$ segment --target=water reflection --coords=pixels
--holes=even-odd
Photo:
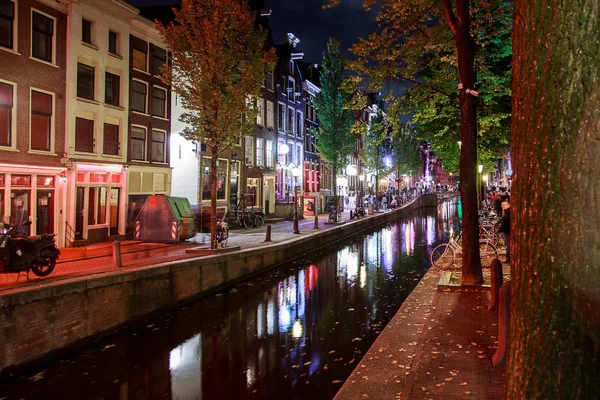
[[[193,303],[182,309],[162,315],[119,334],[105,339],[72,356],[51,363],[34,379],[22,377],[0,384],[0,391],[11,399],[25,397],[62,398],[144,399],[157,398],[186,399],[289,398],[331,399],[428,267],[428,253],[447,232],[456,209],[451,206],[421,212],[411,219],[403,219],[382,229],[297,261],[217,295]]]

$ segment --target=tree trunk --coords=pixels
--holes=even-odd
[[[217,187],[216,183],[217,171],[217,159],[218,155],[216,146],[211,146],[211,165],[210,176],[211,184],[210,188],[211,192],[211,233],[211,249],[216,249],[217,247],[216,239],[217,209],[217,196],[216,191]]]
[[[483,278],[479,253],[479,235],[476,179],[477,143],[476,97],[466,92],[467,89],[475,90],[474,47],[470,34],[469,0],[457,0],[457,12],[458,20],[454,20],[454,15],[450,8],[448,2],[443,2],[447,21],[454,35],[457,49],[459,82],[462,86],[459,93],[461,125],[460,182],[460,191],[463,211],[462,280],[462,285],[477,285],[483,283]]]
[[[512,299],[510,311],[510,348],[507,369],[507,399],[597,398],[600,391],[600,264],[600,201],[598,193],[600,178],[600,126],[598,119],[600,108],[600,25],[597,0],[552,2],[537,0],[516,0],[514,25],[512,148],[514,165],[512,220]]]
[[[332,168],[333,182],[332,186],[333,188],[334,206],[337,210],[338,205],[337,186],[337,168],[333,167]]]

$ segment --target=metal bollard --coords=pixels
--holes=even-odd
[[[500,295],[498,319],[498,346],[496,351],[492,358],[492,364],[494,368],[500,368],[504,367],[508,350],[510,334],[509,330],[510,308],[510,281],[505,282],[500,289]]]
[[[318,217],[319,216],[315,215],[314,222],[314,229],[319,229],[319,222]]]
[[[266,233],[266,237],[265,242],[271,242],[271,232],[272,228],[271,225],[267,225]]]
[[[490,304],[488,308],[489,311],[498,311],[499,295],[500,291],[503,281],[502,267],[502,263],[497,258],[492,261],[490,268],[491,272],[491,299]]]
[[[124,267],[123,266],[122,262],[121,243],[121,242],[117,240],[113,242],[113,267],[120,268]]]

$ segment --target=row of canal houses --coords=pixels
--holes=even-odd
[[[32,221],[28,234],[56,233],[59,247],[67,247],[77,243],[93,243],[130,237],[134,219],[149,194],[162,194],[187,197],[201,218],[209,204],[209,156],[204,145],[187,142],[178,134],[183,128],[179,116],[183,110],[177,98],[157,76],[161,66],[168,60],[168,50],[151,21],[157,9],[140,10],[121,0],[0,0],[0,213],[6,222]],[[310,199],[321,211],[334,183],[333,178],[316,152],[313,129],[319,126],[313,100],[319,92],[318,65],[304,62],[297,37],[290,33],[283,44],[273,44],[268,21],[270,14],[261,0],[251,0],[251,6],[258,11],[257,24],[269,33],[265,47],[275,46],[278,56],[277,67],[265,77],[254,136],[246,137],[219,160],[217,167],[218,207],[225,212],[243,199],[246,206],[262,207],[268,215],[288,215],[295,191],[307,205]],[[335,180],[343,194],[355,194],[359,188],[360,164],[355,153],[348,161],[353,173]],[[357,137],[357,152],[362,145],[362,138]],[[357,114],[358,118],[369,118],[366,112]]]

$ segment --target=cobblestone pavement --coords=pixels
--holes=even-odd
[[[381,334],[336,396],[335,400],[367,399],[502,399],[504,391],[504,368],[492,368],[491,359],[497,347],[497,313],[488,311],[490,291],[479,288],[457,288],[438,290],[437,285],[441,273],[432,269],[428,272]]]

